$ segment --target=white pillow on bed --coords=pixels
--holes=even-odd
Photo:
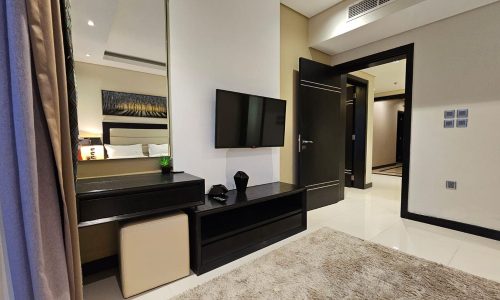
[[[154,144],[149,144],[148,147],[149,153],[149,157],[154,157],[169,156],[169,144],[158,144],[160,145]]]
[[[108,158],[111,159],[133,158],[137,158],[146,157],[143,152],[142,145],[143,144],[125,145],[113,145],[105,144],[104,146],[106,150]]]

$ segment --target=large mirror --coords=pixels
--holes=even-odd
[[[170,117],[168,96],[167,49],[167,0],[72,0],[71,5],[73,50],[75,63],[75,76],[78,99],[78,118],[80,143],[79,160],[123,159],[157,157],[170,155]]]

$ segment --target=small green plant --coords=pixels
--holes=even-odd
[[[160,165],[162,168],[167,167],[169,167],[171,162],[171,157],[169,156],[165,156],[161,157],[160,161]]]

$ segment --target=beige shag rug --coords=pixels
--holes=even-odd
[[[326,228],[321,229],[269,253],[249,263],[190,290],[176,297],[176,299],[475,299],[500,299],[500,284],[435,263],[418,258]]]

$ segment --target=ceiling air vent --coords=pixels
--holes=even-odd
[[[358,17],[373,11],[386,5],[397,0],[362,0],[348,7],[348,20],[351,20]]]
[[[166,70],[166,63],[164,62],[157,61],[144,58],[137,57],[119,53],[112,52],[106,50],[104,53],[103,59],[106,60],[118,62],[133,65],[151,68],[159,70]]]

